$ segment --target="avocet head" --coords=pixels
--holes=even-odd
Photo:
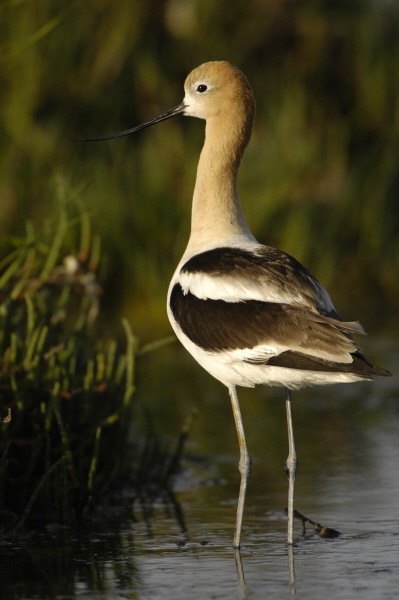
[[[255,109],[255,104],[251,88],[244,74],[238,69],[226,61],[213,61],[202,64],[192,71],[186,79],[184,87],[185,95],[183,102],[185,108],[184,115],[191,116],[208,120],[215,117],[237,111],[242,112],[252,120]]]
[[[96,141],[112,139],[132,134],[140,130],[178,115],[190,116],[208,120],[218,117],[224,117],[230,121],[232,117],[243,123],[251,125],[255,111],[255,103],[251,89],[247,80],[241,71],[226,61],[211,61],[202,64],[191,72],[186,79],[184,87],[185,91],[184,100],[178,105],[157,117],[147,122],[127,130],[106,136],[91,138],[80,138],[76,141]]]

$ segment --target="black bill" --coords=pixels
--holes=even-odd
[[[127,130],[106,136],[89,138],[75,138],[75,141],[99,141],[112,139],[121,137],[129,135],[147,127],[151,126],[157,123],[168,119],[178,115],[184,114],[184,112],[186,107],[183,102],[175,107],[155,118],[147,122]]]

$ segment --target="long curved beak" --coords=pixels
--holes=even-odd
[[[186,107],[183,102],[168,111],[153,119],[147,122],[127,130],[106,136],[90,138],[75,138],[75,141],[100,141],[112,139],[121,137],[129,135],[147,127],[151,126],[157,123],[168,119],[178,115],[184,114]]]

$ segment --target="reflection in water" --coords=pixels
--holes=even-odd
[[[155,518],[155,506],[160,504],[164,507],[165,513],[165,517],[174,519],[179,528],[181,534],[179,544],[184,545],[186,538],[187,527],[186,526],[183,508],[181,504],[176,498],[175,493],[171,490],[163,490],[161,498],[139,497],[135,498],[132,504],[132,514],[134,521],[142,520],[145,524],[148,536],[153,538],[155,534],[153,529]],[[137,515],[139,509],[140,516]]]
[[[46,532],[33,532],[0,539],[0,576],[1,580],[0,597],[5,600],[37,598],[73,598],[97,593],[102,594],[111,589],[137,589],[140,584],[140,575],[137,569],[134,553],[125,550],[132,544],[132,534],[126,535],[114,530],[105,531],[100,529],[96,532],[73,534],[64,528],[55,525],[48,527]]]
[[[252,596],[250,588],[247,584],[245,578],[243,563],[240,550],[238,549],[233,549],[236,568],[239,593],[239,600],[246,600]],[[295,578],[294,551],[294,545],[290,544],[287,544],[288,570],[288,579],[290,595],[296,595]]]
[[[247,590],[244,573],[240,550],[238,549],[234,549],[234,556],[236,567],[237,574],[237,578],[240,594],[240,600],[247,600]]]
[[[198,419],[189,439],[183,468],[175,482],[175,495],[153,503],[151,508],[136,505],[134,514],[128,498],[120,506],[112,507],[86,531],[72,532],[55,525],[45,531],[0,537],[0,600],[60,599],[65,600],[121,599],[186,600],[191,596],[221,600],[260,600],[266,597],[284,599],[294,594],[302,598],[323,598],[328,593],[329,600],[391,600],[397,596],[399,536],[396,526],[399,480],[393,476],[399,462],[399,446],[397,442],[399,415],[396,390],[365,385],[350,391],[344,387],[339,397],[326,390],[321,403],[319,395],[306,395],[295,406],[296,436],[301,458],[296,506],[322,523],[331,523],[343,533],[341,537],[324,539],[310,530],[303,536],[300,524],[296,523],[294,547],[286,548],[286,482],[282,469],[286,451],[286,439],[281,434],[285,408],[270,397],[244,401],[243,410],[254,458],[240,554],[232,549],[237,485],[236,442],[228,405],[219,399],[219,389],[211,381],[207,390],[205,380],[197,387],[189,369],[190,386],[178,395],[171,370],[170,392],[161,421],[163,433],[178,433],[200,389],[205,389]],[[164,401],[168,386],[157,377],[148,379],[153,386],[146,400],[151,406]]]
[[[236,568],[240,600],[246,600],[250,595],[250,591],[245,578],[243,563],[240,549],[233,549]],[[288,561],[288,579],[290,594],[295,596],[296,592],[295,582],[296,584],[295,573],[295,567],[294,548],[294,544],[286,544]]]
[[[243,563],[240,550],[233,549],[237,575],[238,586],[240,594],[239,595],[240,600],[246,600],[250,595],[250,591],[245,579]],[[291,595],[296,595],[296,590],[295,567],[294,548],[294,544],[287,544],[288,570],[288,576],[289,590]]]
[[[295,582],[296,584],[295,575],[294,552],[294,548],[293,544],[288,544],[288,565],[289,581],[291,593],[293,595],[297,594],[296,593]]]

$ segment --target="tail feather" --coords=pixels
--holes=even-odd
[[[371,364],[361,352],[356,352],[351,355],[353,359],[351,363],[341,363],[329,361],[319,358],[292,351],[287,351],[272,357],[265,363],[270,366],[276,366],[294,369],[317,371],[331,372],[352,373],[366,379],[371,379],[372,376],[391,376],[391,372]]]

